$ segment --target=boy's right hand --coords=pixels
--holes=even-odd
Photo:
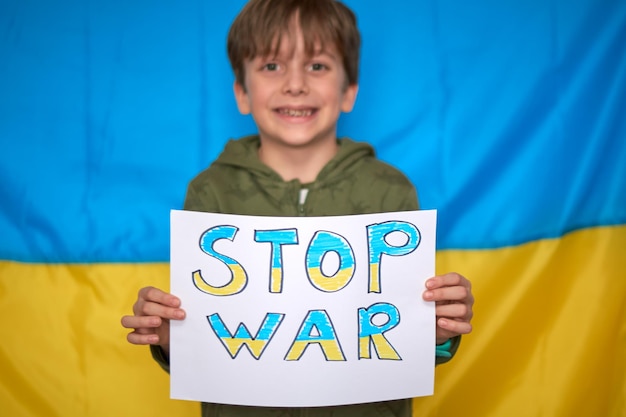
[[[139,291],[137,300],[133,306],[133,315],[123,316],[121,320],[122,326],[129,329],[133,329],[133,331],[127,335],[127,340],[133,344],[144,345],[148,344],[161,346],[165,353],[169,355],[169,324],[170,320],[181,320],[185,318],[185,311],[180,308],[181,303],[179,299],[173,295],[153,287],[144,287]]]

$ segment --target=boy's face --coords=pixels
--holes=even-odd
[[[234,90],[239,110],[243,114],[252,114],[259,131],[262,147],[287,148],[300,148],[328,143],[335,147],[337,122],[341,112],[349,112],[353,108],[358,89],[357,85],[347,85],[347,80],[340,56],[332,45],[326,45],[324,50],[318,48],[312,57],[306,54],[303,36],[298,24],[294,23],[291,35],[283,36],[276,55],[268,57],[257,57],[245,63],[245,86],[235,83]]]

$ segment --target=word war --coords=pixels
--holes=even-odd
[[[358,309],[358,359],[371,359],[371,346],[377,353],[377,359],[402,360],[398,353],[385,337],[384,333],[397,326],[400,321],[400,315],[398,310],[394,305],[387,303],[376,303],[369,307]],[[319,345],[327,361],[346,361],[345,355],[327,311],[323,310],[311,310],[307,314],[284,359],[288,361],[296,361],[300,359],[307,348],[313,344]],[[251,355],[258,361],[261,357],[286,315],[279,313],[267,313],[264,320],[255,336],[251,335],[244,323],[239,324],[234,334],[229,331],[218,313],[206,316],[212,329],[230,355],[232,359],[236,358],[243,346],[246,346]],[[384,315],[386,320],[383,324],[374,324],[373,320],[376,315]]]

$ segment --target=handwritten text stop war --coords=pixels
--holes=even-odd
[[[328,293],[338,292],[350,283],[355,273],[356,259],[352,247],[346,238],[337,233],[329,231],[317,231],[310,240],[305,255],[305,268],[309,283],[317,290]],[[420,244],[420,233],[415,225],[404,221],[388,221],[366,226],[369,265],[368,270],[368,293],[382,293],[381,263],[384,256],[404,256],[413,252]],[[384,334],[400,324],[400,311],[392,303],[380,302],[357,309],[358,359],[370,359],[374,348],[378,359],[401,360],[400,355],[387,339]],[[203,276],[201,269],[192,273],[193,283],[199,291],[216,296],[231,296],[244,291],[248,282],[248,276],[245,269],[237,260],[216,251],[213,245],[224,238],[233,242],[239,229],[229,225],[219,225],[206,230],[200,237],[199,245],[203,252],[225,264],[230,272],[230,280],[222,286],[212,286]],[[327,361],[346,361],[345,356],[329,314],[323,309],[315,309],[307,312],[292,343],[285,356],[286,361],[298,361],[308,346],[315,344],[320,347]],[[240,323],[234,333],[228,330],[218,312],[207,317],[208,322],[230,356],[234,359],[244,345],[256,360],[260,358],[284,319],[285,314],[268,312],[256,333],[252,335],[244,323]],[[269,293],[283,293],[283,245],[299,245],[298,230],[292,228],[272,230],[254,230],[254,241],[271,245]],[[322,268],[324,257],[330,253],[335,253],[339,260],[339,265],[334,273],[328,274]],[[389,238],[394,232],[404,235],[402,242],[396,245],[391,243]]]

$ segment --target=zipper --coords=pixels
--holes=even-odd
[[[299,189],[298,198],[298,206],[297,210],[298,212],[298,216],[306,216],[306,214],[305,205],[309,190],[308,188],[301,188]]]

